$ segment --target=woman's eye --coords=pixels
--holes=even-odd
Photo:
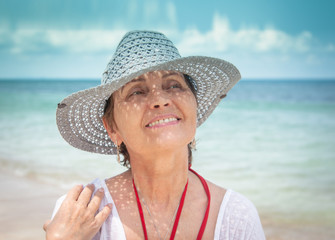
[[[140,90],[136,90],[132,92],[129,94],[129,97],[132,96],[144,94],[144,91]]]
[[[175,84],[173,84],[168,88],[171,89],[181,88],[181,85],[177,83]]]

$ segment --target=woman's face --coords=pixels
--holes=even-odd
[[[113,95],[114,99],[114,122],[116,126],[113,126],[114,131],[114,135],[119,144],[123,141],[131,155],[131,152],[140,153],[145,151],[174,149],[180,147],[185,147],[194,138],[196,129],[197,109],[197,103],[194,95],[186,83],[183,75],[177,72],[171,71],[154,71],[142,75],[134,79],[119,90]]]

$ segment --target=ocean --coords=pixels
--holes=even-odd
[[[219,185],[242,193],[252,201],[266,221],[310,225],[335,226],[335,81],[327,80],[241,80],[222,101],[212,115],[196,132],[197,149],[194,153],[193,168],[209,180]],[[108,156],[84,152],[73,148],[64,141],[58,132],[55,119],[56,104],[73,92],[98,85],[100,81],[94,80],[0,80],[0,165],[2,169],[11,173],[62,188],[66,190],[75,184],[91,182],[95,177],[106,178],[117,174],[126,169],[117,164],[115,156]]]

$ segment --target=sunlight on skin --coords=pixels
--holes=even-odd
[[[196,130],[197,112],[197,103],[194,95],[186,83],[183,75],[177,72],[165,71],[155,71],[143,75],[129,83],[113,94],[114,106],[114,120],[113,131],[108,131],[113,141],[120,144],[124,141],[130,156],[133,172],[128,172],[113,181],[129,189],[126,191],[119,191],[123,187],[110,186],[109,188],[117,206],[129,213],[133,214],[137,214],[137,209],[136,204],[130,204],[134,202],[131,178],[137,179],[136,176],[140,178],[139,183],[152,184],[151,178],[156,176],[162,179],[166,176],[170,178],[162,181],[165,182],[173,176],[173,185],[176,185],[177,173],[181,174],[188,169],[188,150],[187,146],[194,138]],[[179,194],[184,188],[183,184],[170,195],[167,202],[162,194],[155,191],[149,192],[143,192],[144,190],[140,184],[137,187],[139,193],[147,196],[148,203],[154,212],[161,212],[161,216],[156,216],[161,222],[161,226],[168,223],[164,217],[168,213],[170,220],[175,210],[180,198]],[[135,169],[140,169],[141,175],[135,174]],[[153,171],[149,175],[144,174],[144,171]],[[184,182],[184,177],[179,177],[179,181]],[[167,122],[159,122],[163,119],[168,119]],[[113,193],[114,189],[119,189],[117,193]],[[177,172],[176,166],[182,170]],[[125,177],[125,182],[120,178]],[[129,226],[130,229],[136,226]],[[110,118],[108,122],[113,122]],[[145,179],[148,175],[150,179]],[[121,216],[127,218],[128,215]]]
[[[105,180],[111,195],[118,210],[118,212],[120,217],[125,224],[123,225],[126,231],[130,231],[139,238],[141,239],[144,237],[141,235],[136,234],[138,233],[142,234],[141,226],[139,221],[133,221],[133,219],[138,219],[141,217],[139,215],[135,197],[132,186],[131,176],[131,172],[128,171],[124,173],[113,178]],[[162,207],[159,203],[150,201],[147,197],[146,201],[150,208],[153,219],[148,215],[146,208],[143,208],[146,219],[152,219],[146,222],[147,231],[155,235],[156,240],[158,238],[156,231],[152,222],[153,220],[157,226],[159,226],[161,234],[165,235],[169,231],[171,231],[171,219],[173,219],[175,211],[179,203],[180,196],[178,196],[167,211],[163,211]],[[141,197],[141,201],[143,202],[144,197]],[[135,229],[139,228],[140,230],[136,232]],[[138,190],[139,194],[142,193]],[[197,201],[193,200],[192,203]]]
[[[144,74],[127,84],[113,95],[115,104],[114,107],[114,115],[116,126],[115,130],[118,143],[124,142],[131,156],[132,151],[138,153],[155,149],[160,151],[164,149],[171,149],[182,145],[186,146],[194,138],[196,129],[196,123],[197,105],[196,100],[192,92],[186,83],[182,74],[170,71],[157,71]],[[168,118],[175,118],[176,120],[165,123],[159,123],[151,127],[148,126],[149,123]]]
[[[185,201],[188,204],[184,207],[177,233],[195,239],[197,232],[193,228],[199,229],[207,206],[207,197],[199,179],[188,171],[188,145],[195,137],[197,121],[197,100],[185,80],[183,75],[177,72],[167,71],[157,71],[144,74],[130,82],[112,95],[114,106],[113,118],[105,121],[113,124],[112,129],[107,125],[107,131],[113,141],[119,143],[124,142],[130,155],[131,169],[115,177],[105,180],[113,199],[126,233],[129,239],[143,239],[143,231],[140,221],[133,221],[140,218],[132,184],[133,179],[142,202],[146,202],[152,214],[142,205],[146,221],[146,229],[152,239],[159,239],[155,226],[159,228],[160,235],[164,236],[171,231],[171,223],[173,219],[188,178],[189,184]],[[214,216],[209,224],[214,228],[216,217],[221,201],[215,201],[216,205],[212,207]],[[222,199],[222,191],[213,191],[221,195],[215,199]],[[210,233],[208,239],[214,239]]]

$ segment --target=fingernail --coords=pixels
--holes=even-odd
[[[110,203],[106,205],[111,209],[113,208],[113,205],[114,204]]]
[[[104,192],[104,189],[102,187],[97,190],[100,192]]]

